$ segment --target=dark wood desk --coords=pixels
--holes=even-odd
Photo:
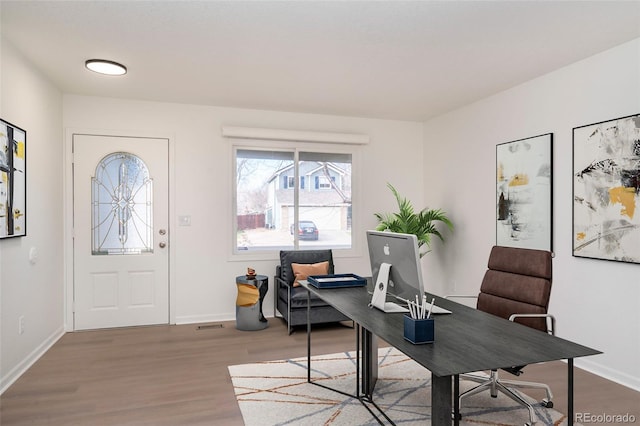
[[[601,352],[477,310],[455,302],[435,296],[428,295],[428,299],[435,297],[437,305],[449,310],[453,313],[435,316],[435,340],[433,344],[414,345],[403,338],[403,313],[388,314],[367,306],[371,297],[366,287],[330,289],[319,289],[303,283],[304,287],[321,298],[351,319],[369,333],[382,339],[422,365],[432,373],[432,425],[451,424],[453,405],[452,379],[464,373],[564,359],[568,359],[568,424],[573,425],[573,358],[594,355]],[[375,374],[363,366],[364,382],[369,374]],[[373,359],[374,354],[364,354],[364,359]],[[375,378],[370,376],[367,382],[372,386]]]

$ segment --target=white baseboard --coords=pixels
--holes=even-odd
[[[35,363],[39,359],[65,334],[64,327],[61,327],[55,331],[39,345],[27,356],[23,360],[4,376],[0,377],[0,395],[4,393],[11,385]]]
[[[634,390],[640,392],[640,377],[634,377],[625,373],[600,364],[586,358],[580,358],[575,360],[574,365],[577,367],[592,373],[606,379],[622,385]]]
[[[235,312],[231,314],[208,315],[204,315],[184,316],[176,317],[176,325],[187,324],[206,323],[210,322],[231,321],[235,321]]]

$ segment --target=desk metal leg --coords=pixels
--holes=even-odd
[[[359,324],[355,323],[356,341],[356,396],[359,400],[362,396],[361,389],[361,355],[360,336],[360,332],[361,328]],[[364,383],[364,378],[362,380]]]
[[[459,374],[454,375],[453,394],[453,403],[454,407],[453,412],[453,422],[454,426],[459,426],[460,417],[459,390]]]
[[[311,381],[311,330],[310,313],[311,299],[310,292],[311,291],[307,290],[307,380],[309,384]]]
[[[347,392],[329,387],[321,383],[311,380],[311,322],[310,318],[311,302],[311,293],[307,289],[307,382],[320,387],[342,394],[349,397],[359,399],[362,403],[362,399],[359,388],[359,381],[358,377],[360,374],[360,364],[359,360],[360,354],[360,343],[358,331],[360,326],[358,325],[356,344],[356,365],[357,363],[356,372],[356,391],[355,395]],[[362,378],[364,384],[364,377],[363,379]]]
[[[384,425],[383,422],[369,406],[370,403],[391,425],[396,425],[372,399],[373,387],[376,381],[371,379],[373,373],[377,380],[377,337],[356,323],[356,390],[355,395],[336,389],[329,387],[311,380],[311,323],[310,319],[311,293],[307,289],[307,382],[341,394],[350,397],[358,399],[363,406],[368,410],[380,425]],[[371,351],[375,351],[375,358],[374,358]],[[362,379],[360,379],[361,369],[362,364]],[[359,386],[362,385],[362,393]]]
[[[574,422],[574,401],[573,397],[574,389],[574,359],[570,357],[567,361],[568,369],[568,416],[567,423],[568,421],[568,426],[572,426]]]
[[[431,424],[435,426],[444,425],[451,425],[452,407],[452,376],[442,376],[440,377],[432,374],[432,386],[431,403],[432,415]]]
[[[362,391],[365,396],[372,399],[374,390],[378,377],[378,344],[377,337],[367,329],[362,328],[362,358],[363,366]]]

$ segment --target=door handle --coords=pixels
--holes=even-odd
[[[159,243],[159,247],[161,248],[165,248],[166,246],[166,242],[163,241]]]

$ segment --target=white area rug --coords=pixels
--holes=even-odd
[[[232,366],[228,367],[236,395],[246,426],[285,425],[377,425],[378,423],[364,406],[356,399],[307,383],[307,361],[306,357],[293,359]],[[373,399],[397,425],[430,424],[430,372],[393,348],[380,348],[379,353],[379,377]],[[496,398],[491,398],[487,391],[468,399],[462,410],[462,425],[488,424],[497,425],[522,425],[529,421],[527,410],[501,394]],[[312,357],[312,380],[351,394],[355,393],[355,358],[353,352]],[[552,409],[544,408],[537,402],[533,402],[539,421],[538,425],[557,425],[566,424],[565,416]],[[471,382],[460,381],[461,391],[473,386]]]

